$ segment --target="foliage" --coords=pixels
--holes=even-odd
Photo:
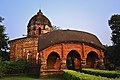
[[[60,27],[55,26],[53,25],[52,27],[52,31],[61,30]]]
[[[1,17],[0,18],[0,58],[1,56],[3,60],[5,60],[5,56],[8,55],[8,51],[7,53],[8,47],[8,39],[9,39],[7,35],[6,33],[5,35],[5,28],[3,24],[2,25],[2,21],[5,19]]]
[[[119,78],[120,76],[120,72],[116,71],[110,71],[104,70],[100,70],[88,69],[82,69],[82,72],[86,74],[94,75],[99,76],[110,78]]]
[[[113,61],[113,60],[115,56],[113,56],[113,53],[114,53],[113,51],[114,51],[114,47],[113,46],[105,46],[106,47],[106,50],[104,55],[105,55],[104,62],[105,63],[105,67],[107,70],[115,70],[117,68],[115,67],[115,63],[114,62],[115,60]],[[113,63],[112,62],[113,62]],[[114,63],[114,64],[113,63]]]
[[[2,64],[2,70],[3,68],[2,73],[4,73],[5,75],[8,74],[16,74],[23,73],[27,73],[29,69],[31,69],[32,64],[29,62],[28,62],[24,59],[19,59],[16,61],[10,61],[12,62],[8,61],[3,61]]]
[[[82,73],[70,70],[64,70],[64,76],[65,80],[117,80],[117,77],[116,79],[103,77],[99,76],[96,76]]]
[[[109,25],[112,31],[112,35],[111,40],[112,40],[114,45],[120,45],[120,15],[112,15],[110,20],[109,21]]]
[[[43,78],[45,79],[41,78],[36,78],[24,76],[16,76],[12,77],[4,77],[1,79],[0,80],[62,80],[58,78]]]
[[[105,58],[107,55],[107,60],[111,63],[118,67],[120,66],[120,56],[119,52],[120,48],[120,15],[112,15],[108,23],[112,31],[112,34],[111,39],[113,43],[113,46],[109,46],[106,53]]]
[[[120,71],[120,54],[119,53],[120,47],[116,46],[108,46],[110,47],[106,47],[105,55],[105,59],[104,62],[105,60],[105,65],[106,69],[110,70],[114,70],[119,69]]]
[[[2,59],[0,57],[0,79],[2,76]]]

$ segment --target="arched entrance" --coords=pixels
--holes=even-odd
[[[29,51],[27,54],[27,60],[31,62],[32,62],[32,52]]]
[[[50,69],[58,69],[56,70],[60,69],[60,56],[55,52],[51,52],[53,53],[50,53],[47,59],[47,68]]]
[[[74,50],[73,50],[69,52],[67,56],[66,64],[68,69],[76,70],[80,70],[81,66],[80,60],[81,60],[80,56],[78,52]]]
[[[98,54],[92,51],[93,52],[89,52],[87,56],[86,63],[86,67],[89,68],[96,68],[97,67],[98,59]]]

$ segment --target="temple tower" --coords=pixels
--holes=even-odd
[[[38,13],[37,11],[37,14],[32,17],[29,22],[27,28],[27,36],[37,36],[51,31],[52,25],[51,27],[51,23],[47,17],[43,15],[43,14],[40,9]]]

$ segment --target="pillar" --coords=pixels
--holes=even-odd
[[[86,63],[85,52],[85,46],[83,42],[82,44],[82,49],[81,62],[81,67],[84,68],[86,67]]]
[[[86,58],[82,58],[81,61],[81,67],[84,68],[86,67]]]
[[[67,69],[66,63],[66,59],[61,59],[61,71],[63,69]]]
[[[42,71],[43,70],[47,70],[47,60],[42,58],[41,59],[41,66],[40,70]]]
[[[104,60],[104,53],[101,49],[100,51],[99,62],[99,69],[105,69]]]

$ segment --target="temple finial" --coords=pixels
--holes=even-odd
[[[41,9],[39,9],[40,14],[41,13]]]
[[[43,14],[40,8],[37,14]]]

